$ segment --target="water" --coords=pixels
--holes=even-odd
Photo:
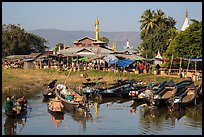
[[[42,102],[43,98],[41,95],[36,98],[30,99],[29,100],[30,105],[32,108],[29,115],[29,111],[27,120],[23,119],[17,123],[13,121],[6,125],[7,129],[5,130],[4,124],[6,119],[6,115],[2,114],[2,133],[3,135],[7,134],[11,129],[11,132],[14,124],[16,127],[14,132],[18,135],[192,135],[202,135],[202,104],[199,106],[191,108],[178,114],[169,115],[168,111],[164,108],[165,109],[158,109],[150,111],[140,102],[136,102],[129,100],[115,100],[115,102],[105,102],[109,100],[103,100],[104,104],[98,104],[96,101],[91,109],[90,115],[85,116],[81,114],[70,112],[65,113],[62,120],[53,121],[53,117],[47,111],[47,102]],[[135,112],[131,112],[132,109]]]

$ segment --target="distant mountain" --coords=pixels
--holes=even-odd
[[[46,39],[48,42],[47,46],[53,49],[57,43],[62,42],[60,43],[64,43],[68,46],[72,47],[74,41],[84,37],[87,36],[92,37],[90,38],[95,38],[95,32],[93,31],[66,31],[54,29],[39,29],[35,30],[29,31],[30,32]],[[119,50],[123,50],[127,40],[127,38],[131,46],[135,49],[137,49],[140,43],[140,32],[100,32],[99,37],[100,37],[104,36],[109,38],[109,44],[112,48],[113,42],[116,42],[117,49]]]

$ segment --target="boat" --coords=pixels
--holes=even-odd
[[[90,102],[86,100],[87,99],[83,96],[81,96],[75,92],[80,98],[81,99],[77,101],[73,100],[71,101],[67,100],[63,97],[56,91],[55,93],[56,95],[61,101],[64,106],[65,111],[69,111],[72,110],[81,112],[90,111],[91,106],[92,106]]]
[[[54,119],[63,119],[65,112],[63,109],[60,111],[52,111],[52,110],[48,108],[48,112],[56,118]]]
[[[82,91],[83,94],[86,94],[86,96],[97,94],[100,94],[102,98],[117,97],[121,97],[127,95],[128,95],[129,91],[131,90],[131,86],[132,86],[134,80],[132,78],[131,80],[127,80],[117,81],[113,86],[106,88],[101,88],[91,89],[90,91],[90,87],[88,90],[84,89]]]
[[[102,86],[102,84],[106,84],[106,82],[102,82],[97,81],[93,82],[85,82],[81,83],[85,86],[83,87],[90,87],[101,84]]]
[[[141,102],[148,100],[149,102],[150,94],[150,93],[154,94],[154,93],[159,91],[162,90],[167,82],[168,81],[164,81],[158,84],[156,83],[154,84],[155,83],[150,83],[150,84],[149,86],[145,86],[141,87],[141,88],[140,90],[132,91],[129,93],[129,96],[131,96],[133,100],[138,102],[139,101],[143,101]]]
[[[153,105],[158,107],[167,106],[169,105],[169,101],[168,101],[171,97],[184,93],[187,87],[192,85],[194,82],[193,83],[192,79],[186,79],[182,81],[176,84],[175,84],[173,80],[171,80],[166,84],[165,85],[163,89],[164,90],[162,90],[158,92],[154,93],[153,98],[152,97],[149,101],[149,104]]]
[[[185,92],[184,92],[181,94],[174,96],[172,100],[173,102],[172,101],[173,105],[173,109],[175,110],[184,109],[189,106],[192,105],[196,105],[196,101],[197,95],[199,89],[199,85],[196,86],[193,84],[185,88]]]
[[[24,117],[27,113],[27,108],[22,110],[21,110],[19,114],[15,113],[17,112],[13,110],[4,112],[5,115],[10,118],[20,118]]]
[[[45,98],[55,98],[55,96],[56,96],[54,91],[47,90],[44,94],[43,92],[42,94],[44,97]]]

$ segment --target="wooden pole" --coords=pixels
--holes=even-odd
[[[190,57],[189,59],[187,67],[187,70],[186,75],[187,75],[189,67],[190,61]]]
[[[169,73],[171,72],[171,68],[173,60],[173,52],[172,54],[171,62],[170,66]]]
[[[67,56],[67,69],[68,67],[68,54]]]
[[[181,68],[182,58],[180,56],[180,62],[179,71],[179,75],[181,72]]]
[[[67,79],[70,75],[72,71],[72,67],[71,66],[69,74],[67,75],[65,81],[64,80],[64,85],[66,85]]]

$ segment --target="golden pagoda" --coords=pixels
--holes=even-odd
[[[113,42],[112,50],[116,51],[117,49],[116,44],[117,43]]]
[[[99,22],[98,18],[96,18],[95,25],[95,39],[98,40],[99,40]]]

